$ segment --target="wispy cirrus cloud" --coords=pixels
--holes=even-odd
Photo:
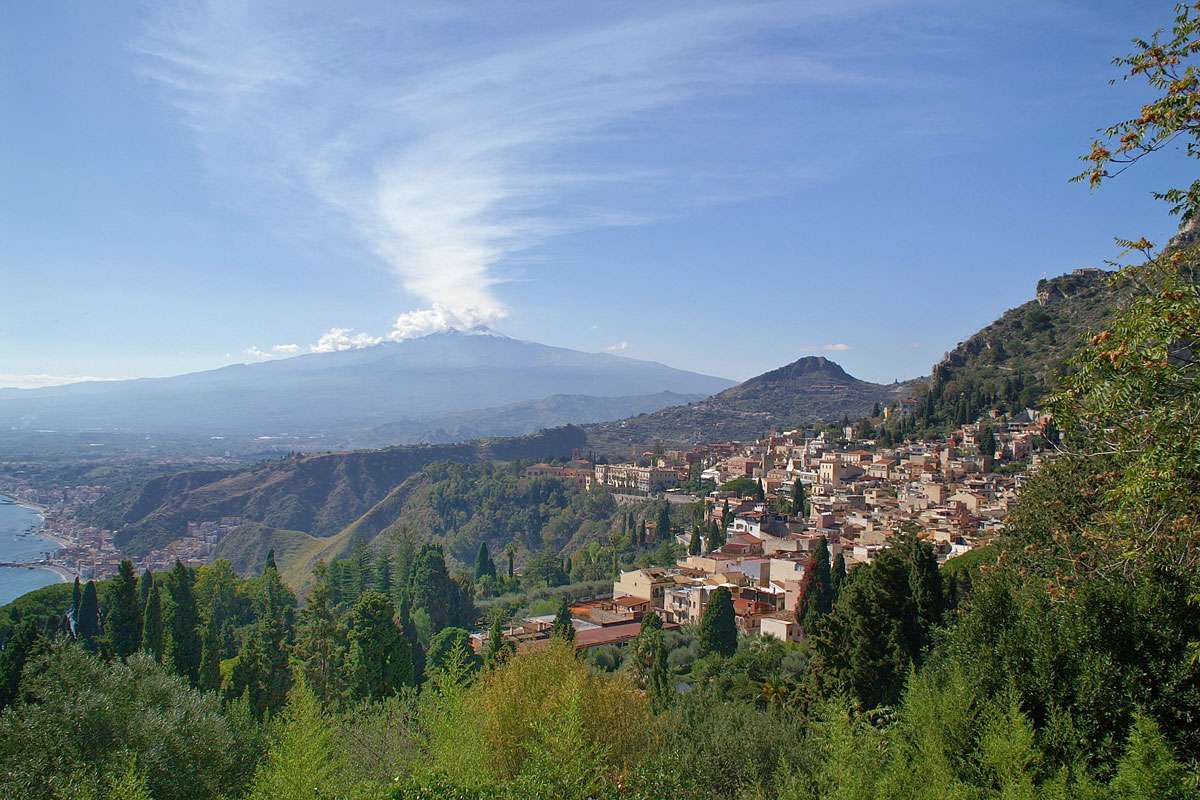
[[[614,201],[603,189],[649,182],[667,186],[681,177],[602,157],[576,158],[578,151],[640,136],[648,116],[699,98],[742,92],[763,84],[804,83],[828,85],[861,80],[853,70],[804,50],[751,46],[787,26],[816,25],[868,12],[883,3],[698,3],[671,7],[604,4],[564,23],[560,6],[466,7],[354,6],[353,11],[315,6],[213,0],[157,7],[137,45],[143,72],[163,86],[210,161],[224,172],[268,178],[317,215],[333,213],[349,233],[397,276],[404,291],[427,307],[400,315],[387,338],[402,339],[452,327],[491,324],[509,312],[496,288],[507,279],[514,257],[558,234],[599,226],[636,224],[656,214]],[[385,338],[336,328],[323,335],[313,350],[360,346]],[[705,191],[720,194],[721,181]]]

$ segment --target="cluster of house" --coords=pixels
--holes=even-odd
[[[36,488],[26,482],[14,481],[2,487],[4,492],[24,502],[36,504],[42,508],[43,523],[36,535],[52,539],[56,548],[38,563],[65,575],[98,580],[116,575],[122,560],[129,557],[118,549],[114,541],[114,532],[83,521],[78,511],[103,497],[109,491],[105,486],[84,485]],[[131,559],[136,570],[150,569],[157,572],[170,569],[177,559],[189,566],[197,566],[210,562],[220,538],[241,524],[241,517],[227,516],[218,520],[189,522],[184,536],[148,553],[144,556]]]
[[[891,448],[877,448],[871,443],[837,444],[822,432],[792,431],[740,446],[722,445],[701,475],[720,485],[741,477],[759,484],[761,500],[716,490],[705,498],[707,518],[726,525],[726,542],[717,550],[689,556],[672,567],[623,571],[613,585],[613,608],[637,618],[652,609],[669,624],[695,624],[701,617],[713,592],[723,586],[731,590],[739,630],[789,640],[800,638],[794,615],[807,563],[822,537],[827,541],[831,559],[841,553],[848,568],[871,562],[901,531],[910,531],[932,544],[940,562],[988,542],[998,532],[1025,476],[992,471],[998,462],[1023,462],[1036,469],[1046,419],[1031,411],[1011,416],[998,415],[960,428],[943,441],[912,442]],[[797,480],[803,484],[809,512],[786,513]],[[979,442],[994,439],[995,452],[980,453]],[[688,545],[690,530],[679,534],[680,544]]]
[[[243,519],[238,516],[224,516],[217,520],[188,521],[186,535],[150,552],[134,565],[140,569],[148,568],[155,572],[170,569],[177,559],[187,566],[198,566],[208,563],[214,554],[217,544],[224,535],[241,525]]]

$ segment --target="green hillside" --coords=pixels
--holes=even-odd
[[[223,517],[240,517],[244,523],[258,523],[262,528],[247,527],[244,538],[255,539],[254,530],[278,529],[302,532],[316,538],[332,537],[365,514],[410,476],[435,461],[473,462],[477,461],[566,457],[586,441],[580,428],[567,426],[520,438],[487,440],[454,445],[392,447],[383,449],[313,455],[297,454],[230,473],[211,472],[191,473],[157,479],[112,497],[96,513],[97,521],[117,520],[115,540],[120,549],[138,556],[184,535],[189,521],[217,520]],[[264,546],[244,543],[239,547],[266,552]]]
[[[1004,313],[1001,317],[955,347],[933,368],[927,390],[920,398],[917,410],[919,418],[928,426],[942,426],[969,421],[991,407],[1015,409],[1036,406],[1044,394],[1053,390],[1067,371],[1066,360],[1110,320],[1130,290],[1117,287],[1112,273],[1101,270],[1078,270],[1072,273],[1038,281],[1035,298]]]

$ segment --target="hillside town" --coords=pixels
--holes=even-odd
[[[580,457],[563,464],[537,464],[525,470],[528,477],[555,477],[587,487],[603,486],[631,501],[658,494],[680,502],[703,503],[703,529],[718,528],[720,545],[709,549],[710,538],[685,529],[672,534],[689,555],[670,566],[623,570],[613,582],[612,597],[577,603],[571,609],[579,635],[577,648],[620,643],[637,634],[637,622],[651,610],[669,625],[691,625],[700,621],[712,593],[724,586],[733,594],[738,630],[796,642],[802,635],[795,614],[806,570],[822,540],[831,559],[840,556],[848,570],[869,563],[903,533],[930,542],[940,563],[985,545],[997,535],[1023,481],[1046,457],[1048,418],[1029,410],[1013,415],[995,414],[952,431],[945,439],[909,442],[891,448],[852,438],[854,430],[791,430],[748,443],[718,443],[689,450],[639,453],[637,462],[593,465]],[[550,620],[532,618],[507,630],[510,639],[532,643],[549,635]],[[718,487],[701,496],[682,494],[680,488],[698,476],[701,485]],[[653,540],[662,539],[650,522],[647,535]]]

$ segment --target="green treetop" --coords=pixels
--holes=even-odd
[[[79,606],[79,612],[76,621],[76,632],[77,638],[91,645],[99,633],[99,607],[96,587],[94,581],[89,580],[83,590]]]
[[[194,579],[192,573],[177,559],[175,564],[165,579],[166,601],[163,608],[164,632],[164,657],[171,668],[194,684],[197,680],[201,651],[199,628],[200,622],[194,592]]]
[[[350,613],[347,637],[349,648],[345,666],[350,690],[355,698],[377,700],[394,694],[399,688],[412,680],[411,651],[394,621],[395,611],[390,599],[377,592],[368,591],[361,596]]]
[[[142,650],[152,656],[154,660],[161,663],[164,653],[164,631],[162,607],[159,584],[151,578],[143,617],[141,645]]]
[[[474,574],[476,581],[485,576],[496,577],[496,568],[489,551],[486,541],[481,540],[479,546],[476,556]]]
[[[657,534],[659,541],[665,541],[669,539],[671,535],[671,519],[669,509],[669,505],[664,504],[658,513],[656,522]]]
[[[452,626],[443,629],[430,640],[427,656],[427,666],[432,669],[442,669],[446,667],[452,657],[456,659],[470,671],[477,670],[481,664],[481,659],[474,652],[471,646],[470,632],[462,628]]]
[[[711,596],[700,621],[698,637],[701,651],[705,653],[715,653],[725,656],[732,656],[737,650],[737,632],[731,592],[727,587],[723,586],[716,589]]]
[[[829,547],[826,537],[822,536],[806,566],[796,610],[797,621],[803,626],[806,632],[811,631],[819,620],[828,614],[832,608],[834,596],[834,588],[830,565]]]
[[[564,596],[560,602],[559,608],[554,620],[551,635],[562,638],[569,642],[573,642],[575,638],[575,628],[573,624],[569,604]]]
[[[137,651],[140,644],[141,611],[139,606],[136,579],[132,564],[129,560],[123,560],[120,564],[117,575],[109,585],[106,594],[105,636],[114,655],[124,658]]]

